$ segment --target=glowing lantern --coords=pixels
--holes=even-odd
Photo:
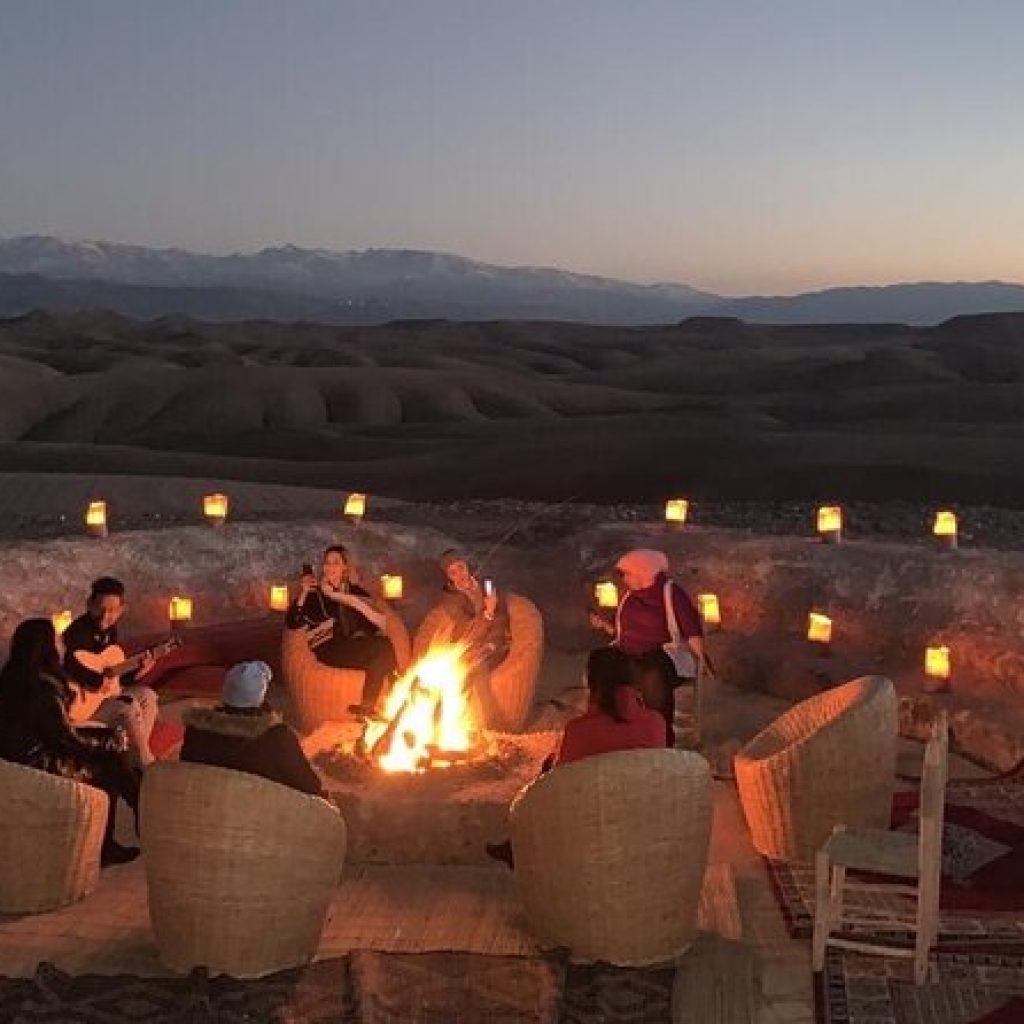
[[[842,511],[840,506],[820,506],[817,513],[817,530],[823,543],[839,543],[841,539],[842,525]]]
[[[229,500],[225,494],[216,493],[203,496],[203,512],[208,521],[215,526],[223,525],[228,514]]]
[[[721,618],[719,602],[716,594],[710,593],[702,593],[697,596],[698,607],[701,618],[703,622],[706,626],[717,626],[721,624]]]
[[[191,622],[193,611],[193,603],[191,598],[178,596],[173,596],[170,601],[169,606],[169,619],[172,624],[187,624]]]
[[[366,508],[366,494],[353,492],[348,495],[344,507],[344,515],[359,523],[365,514]]]
[[[951,672],[949,647],[944,645],[926,647],[925,653],[924,666],[925,675],[930,682],[926,688],[932,690],[944,689],[948,684]]]
[[[383,597],[387,600],[397,601],[402,599],[403,595],[403,577],[400,575],[383,574],[380,579]]]
[[[107,515],[107,506],[105,501],[93,501],[87,506],[85,518],[86,528],[89,535],[95,537],[104,538],[108,536]]]
[[[594,591],[595,599],[599,608],[616,609],[619,604],[619,595],[617,585],[611,581],[600,581],[594,585]]]
[[[958,541],[958,526],[956,513],[948,510],[941,510],[937,512],[933,528],[933,533],[938,543],[947,548],[956,548]]]
[[[287,585],[271,585],[269,597],[269,606],[271,611],[283,612],[287,610],[290,602],[289,589]]]
[[[688,501],[684,499],[676,498],[667,500],[665,508],[665,519],[667,524],[676,527],[682,526],[686,520],[688,512]]]
[[[832,637],[832,620],[826,615],[816,612],[810,612],[808,622],[807,637],[810,641],[823,644],[830,644]]]
[[[59,638],[73,621],[74,617],[71,611],[67,610],[63,610],[50,617],[55,631]]]

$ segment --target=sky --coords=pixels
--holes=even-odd
[[[780,294],[840,285],[925,280],[1024,280],[1024,3],[1014,0],[310,0],[0,0],[0,236],[36,233],[224,253],[286,243],[343,250],[382,247],[444,250],[502,264],[553,266],[646,282],[675,281],[723,294]]]

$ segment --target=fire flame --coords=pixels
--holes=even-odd
[[[383,722],[369,722],[363,734],[362,745],[379,767],[390,772],[415,772],[430,767],[450,765],[471,752],[480,743],[480,729],[475,720],[466,686],[467,666],[464,659],[465,647],[459,644],[444,644],[433,647],[393,685],[386,699]]]

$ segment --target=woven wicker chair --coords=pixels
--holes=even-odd
[[[488,728],[512,732],[523,730],[533,704],[544,649],[544,627],[541,613],[534,603],[522,595],[509,593],[506,598],[509,615],[510,645],[509,654],[491,673],[483,692],[478,694]],[[433,642],[446,642],[452,635],[454,625],[444,606],[439,603],[429,612],[416,632],[413,648],[413,659],[421,657]]]
[[[363,670],[333,668],[320,662],[309,647],[306,631],[285,629],[282,638],[281,661],[283,678],[294,707],[297,727],[304,733],[311,733],[328,721],[340,721],[349,718],[348,708],[360,700],[364,678]],[[386,632],[394,649],[399,670],[403,671],[409,663],[410,651],[410,637],[403,620],[389,607],[386,611]]]
[[[516,861],[515,880],[530,926],[543,946],[567,948],[573,959],[591,962],[600,960],[623,966],[642,966],[671,961],[685,952],[696,936],[698,902],[707,860],[711,818],[710,766],[695,753],[662,749],[619,752],[592,757],[557,768],[529,784],[513,801],[511,812],[512,843]]]
[[[30,768],[0,760],[0,817],[5,825],[0,830],[0,913],[38,913],[73,903],[95,890],[99,880],[101,848],[109,801],[107,795],[97,788]]]
[[[190,763],[159,762],[146,771],[142,788],[141,824],[150,916],[162,960],[176,971],[187,972],[197,967],[242,978],[257,977],[308,962],[316,952],[331,898],[341,875],[346,846],[346,826],[340,814],[326,801],[246,773]]]
[[[895,769],[897,730],[897,700],[891,680],[877,676],[864,676],[796,704],[752,740],[735,756],[734,765],[739,796],[755,847],[762,855],[781,860],[811,861],[836,826],[884,828],[889,824]]]

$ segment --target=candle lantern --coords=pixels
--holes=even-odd
[[[62,610],[51,616],[51,620],[58,639],[74,620],[74,616],[72,612],[68,610]]]
[[[104,538],[108,536],[107,513],[107,506],[105,501],[91,501],[86,508],[85,521],[87,532],[90,536]]]
[[[933,533],[939,546],[954,550],[958,545],[958,525],[956,513],[949,510],[941,510],[936,513],[933,529]]]
[[[382,594],[385,599],[391,601],[397,601],[402,599],[404,586],[403,576],[395,574],[383,574],[380,578]]]
[[[665,507],[665,519],[667,524],[671,527],[680,527],[685,523],[688,513],[688,501],[680,498],[674,498],[667,501]]]
[[[619,604],[619,598],[618,587],[614,582],[605,580],[595,584],[594,589],[594,594],[596,602],[599,608],[610,609],[616,609]]]
[[[842,530],[842,510],[840,506],[820,506],[817,513],[817,530],[822,542],[836,544],[840,542]]]
[[[229,502],[229,497],[223,494],[217,493],[204,496],[203,501],[203,513],[212,526],[222,526],[228,516]]]
[[[721,616],[719,602],[717,595],[712,593],[702,593],[697,596],[698,609],[702,620],[705,626],[712,627],[718,627],[721,623]]]
[[[344,507],[344,514],[358,524],[362,519],[365,514],[366,508],[366,494],[354,492],[348,495]]]
[[[172,626],[188,625],[191,622],[193,613],[193,603],[191,598],[180,596],[173,596],[169,603],[169,619]]]
[[[924,669],[926,680],[926,690],[933,692],[948,689],[951,672],[950,651],[949,646],[941,645],[925,647]]]
[[[807,637],[810,641],[826,645],[830,643],[832,638],[832,619],[824,614],[812,611],[809,615],[808,622]]]
[[[287,610],[290,602],[289,589],[287,585],[276,584],[270,586],[269,603],[269,607],[271,611],[282,612]]]

